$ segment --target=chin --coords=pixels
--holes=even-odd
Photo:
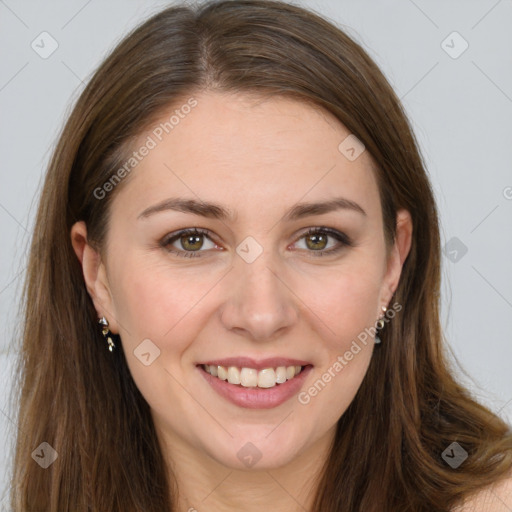
[[[224,443],[220,442],[216,443],[214,447],[204,447],[210,452],[210,456],[219,463],[231,469],[255,471],[275,469],[289,464],[304,448],[285,426],[278,434],[281,428],[277,424],[254,427],[249,429],[241,428],[238,436],[231,430],[232,438],[226,434]]]

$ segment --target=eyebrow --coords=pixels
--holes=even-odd
[[[139,214],[137,219],[145,219],[157,213],[168,211],[177,211],[220,220],[232,221],[236,218],[233,212],[218,204],[191,199],[177,198],[169,198],[146,209]],[[319,215],[339,210],[349,210],[357,212],[365,216],[367,215],[363,208],[357,203],[351,200],[341,197],[322,202],[299,203],[290,208],[283,217],[283,220],[288,221],[298,220],[308,216]]]

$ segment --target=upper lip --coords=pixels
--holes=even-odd
[[[199,365],[208,365],[229,367],[231,366],[241,368],[245,367],[260,370],[267,368],[274,368],[282,366],[304,366],[311,365],[311,363],[307,361],[282,357],[271,357],[269,358],[256,360],[249,357],[231,357],[229,358],[210,360],[199,363]]]

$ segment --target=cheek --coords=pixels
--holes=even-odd
[[[192,269],[178,269],[169,267],[163,262],[151,263],[151,258],[126,255],[124,259],[119,261],[113,272],[111,286],[114,299],[115,309],[124,343],[133,344],[144,338],[150,338],[158,344],[165,339],[171,337],[170,333],[174,329],[180,329],[180,337],[183,337],[183,332],[190,324],[190,319],[205,293],[214,286],[215,281],[211,275],[204,275],[199,279]]]
[[[327,339],[335,338],[334,344],[339,346],[344,344],[366,327],[373,325],[376,319],[381,281],[381,269],[376,262],[370,262],[361,258],[361,263],[350,264],[336,270],[331,269],[302,281],[301,287],[304,291],[304,297],[308,297],[306,301],[311,310],[325,323]],[[310,293],[306,295],[305,281],[307,281]],[[361,264],[364,260],[368,264]]]
[[[184,353],[197,336],[201,326],[200,318],[204,315],[204,306],[201,300],[207,290],[213,287],[215,282],[211,275],[200,279],[189,270],[172,268],[164,263],[134,254],[125,253],[125,257],[119,258],[112,270],[111,286],[123,347],[130,372],[139,390],[153,409],[161,411],[168,409],[169,397],[182,395],[182,389],[175,377],[181,375],[180,362]],[[144,352],[149,350],[151,362],[147,366],[138,358],[144,345]],[[146,340],[150,340],[153,345],[148,344]]]
[[[321,331],[323,354],[320,365],[315,369],[314,377],[298,398],[299,403],[311,418],[322,418],[322,425],[333,425],[347,409],[357,393],[366,374],[372,355],[374,343],[370,329],[375,325],[375,316],[379,295],[378,272],[341,272],[329,281],[329,292],[316,294],[313,309],[321,320],[317,319],[316,323]]]
[[[165,259],[126,251],[123,257],[113,261],[110,284],[114,301],[115,313],[123,341],[132,345],[147,337],[163,344],[170,338],[188,339],[184,331],[199,328],[201,315],[209,305],[214,308],[225,291],[225,283],[219,282],[225,270],[213,271],[198,270],[197,266],[172,266]],[[324,324],[321,334],[326,340],[334,337],[337,345],[358,334],[361,330],[374,323],[380,283],[380,265],[366,254],[352,256],[347,262],[337,267],[314,268],[305,266],[295,271],[286,270],[286,280],[304,303],[303,313],[312,322],[322,320]],[[173,337],[169,332],[179,327],[179,336]]]

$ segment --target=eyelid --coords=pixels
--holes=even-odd
[[[316,227],[309,228],[304,232],[302,232],[296,240],[297,241],[307,235],[315,234],[320,233],[324,233],[334,238],[347,245],[353,246],[351,238],[343,232],[336,229],[325,226],[318,226]]]
[[[308,228],[295,238],[293,245],[306,236],[320,233],[324,234],[337,240],[339,245],[334,248],[315,251],[307,251],[313,257],[335,254],[345,247],[350,247],[354,245],[350,237],[343,232],[324,226],[316,226]],[[202,257],[201,253],[208,252],[211,250],[186,251],[167,248],[171,243],[183,236],[190,235],[201,235],[210,239],[215,245],[219,246],[212,234],[210,230],[203,228],[192,227],[194,228],[187,228],[175,231],[164,236],[160,242],[160,245],[169,252],[184,257]],[[219,250],[224,250],[221,246]]]
[[[203,228],[192,227],[194,228],[187,228],[175,231],[164,236],[159,243],[162,247],[170,252],[176,253],[185,253],[190,254],[204,252],[208,251],[178,251],[174,249],[168,249],[167,247],[173,242],[183,236],[192,235],[202,235],[210,239],[215,245],[219,245],[215,240],[210,230]]]
[[[318,226],[309,228],[298,236],[293,244],[296,243],[308,235],[321,234],[325,234],[329,237],[334,238],[339,244],[333,248],[314,251],[306,251],[310,257],[318,257],[334,255],[338,253],[345,248],[354,246],[352,239],[345,233],[336,229],[323,226]]]

